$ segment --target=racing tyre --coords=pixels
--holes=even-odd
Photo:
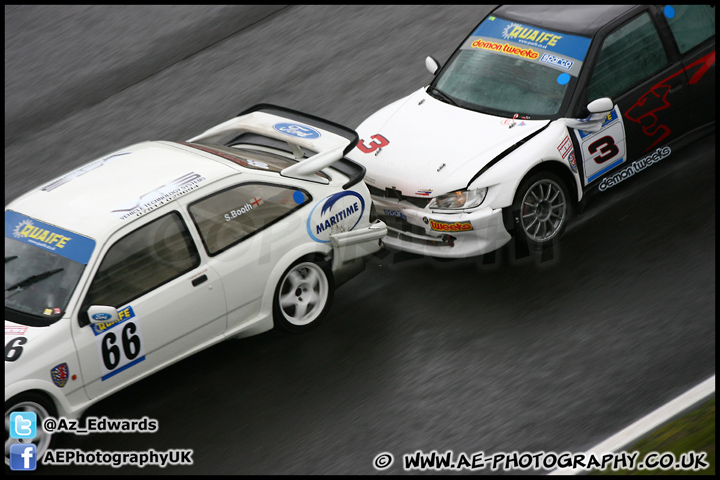
[[[16,396],[5,402],[5,425],[6,433],[5,450],[6,468],[9,468],[10,462],[10,446],[15,443],[30,444],[35,444],[37,465],[39,465],[38,459],[42,459],[45,453],[51,446],[53,438],[52,435],[45,432],[42,426],[44,420],[50,417],[57,418],[57,412],[52,403],[41,394],[31,392]],[[10,415],[14,412],[31,412],[36,414],[36,436],[32,439],[18,439],[10,437]]]
[[[326,262],[310,258],[303,258],[294,263],[283,275],[277,286],[274,297],[273,314],[275,325],[288,332],[295,333],[301,333],[311,329],[323,321],[329,310],[333,298],[334,284],[332,273]]]
[[[510,211],[513,234],[516,242],[526,246],[530,252],[540,252],[554,245],[563,233],[573,212],[573,204],[564,182],[556,175],[550,172],[540,172],[529,177],[522,182],[516,193],[514,201]]]

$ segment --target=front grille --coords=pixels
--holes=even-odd
[[[388,228],[390,228],[404,232],[412,233],[418,235],[427,235],[426,231],[423,227],[414,225],[398,217],[385,215],[378,215],[378,218],[386,224]]]
[[[444,241],[440,238],[436,240],[431,239],[427,237],[425,238],[419,238],[401,233],[392,230],[388,230],[388,236],[412,243],[433,247],[452,247],[452,245]]]
[[[403,195],[399,190],[393,189],[380,189],[371,185],[367,185],[371,195],[385,198],[398,199],[396,200],[406,201],[419,208],[424,209],[428,205],[431,200],[430,198],[414,197]]]

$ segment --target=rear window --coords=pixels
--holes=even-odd
[[[210,153],[220,156],[237,164],[249,169],[273,172],[278,173],[284,169],[297,163],[298,160],[259,150],[263,147],[254,150],[251,146],[234,147],[230,147],[219,145],[209,145],[201,144],[185,143],[183,144]],[[331,180],[329,176],[322,172],[316,172],[315,175],[324,179]]]

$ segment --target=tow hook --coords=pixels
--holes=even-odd
[[[451,247],[454,247],[454,242],[456,239],[457,238],[450,235],[446,234],[441,237],[443,242],[444,243]]]

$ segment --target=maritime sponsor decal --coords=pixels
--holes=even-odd
[[[343,191],[331,195],[319,201],[313,208],[307,220],[307,230],[309,235],[314,241],[322,243],[329,243],[331,234],[353,230],[359,223],[365,211],[365,201],[361,195],[353,191]]]
[[[429,224],[432,230],[436,231],[445,232],[457,232],[468,231],[473,230],[473,225],[469,222],[443,222],[430,219]]]
[[[91,239],[39,221],[8,209],[5,213],[5,237],[10,238],[48,250],[81,264],[87,264],[95,247],[95,241]]]
[[[659,162],[670,155],[671,151],[670,147],[666,146],[657,149],[651,154],[639,160],[633,162],[625,168],[603,179],[599,186],[599,190],[603,191],[616,185],[654,164]]]
[[[321,137],[321,133],[317,130],[311,127],[294,123],[279,123],[274,125],[273,124],[273,129],[283,134],[303,139],[316,139]]]
[[[117,209],[112,211],[113,214],[122,220],[132,217],[139,217],[161,206],[171,202],[183,195],[198,188],[200,183],[207,179],[203,176],[194,172],[190,172],[164,185],[149,192]]]

